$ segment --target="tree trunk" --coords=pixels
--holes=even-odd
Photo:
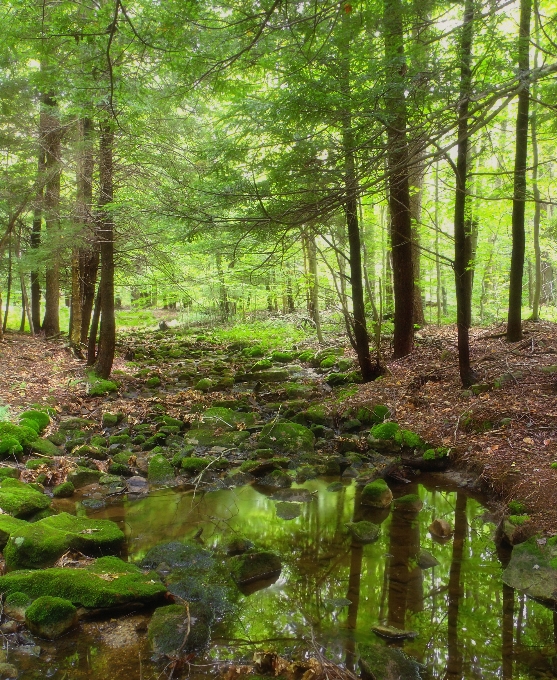
[[[39,144],[37,170],[37,177],[39,188],[35,201],[33,216],[32,231],[30,239],[30,244],[32,249],[39,249],[41,238],[42,218],[44,194],[43,176],[45,172],[45,159],[43,131],[39,128]],[[31,289],[31,312],[33,329],[33,333],[39,333],[41,329],[41,319],[40,300],[41,294],[39,272],[35,269],[30,273]]]
[[[12,244],[12,235],[10,235],[8,246],[8,275],[7,284],[6,299],[4,315],[2,323],[2,330],[3,334],[6,333],[8,318],[11,295],[13,272]]]
[[[42,97],[42,108],[40,116],[40,126],[43,133],[45,156],[45,171],[47,175],[44,200],[45,224],[51,254],[49,265],[45,273],[45,313],[42,326],[44,332],[47,337],[56,335],[60,332],[59,319],[59,255],[60,201],[61,167],[60,159],[61,147],[61,129],[57,104],[54,97],[50,94]]]
[[[321,345],[324,342],[322,334],[319,300],[319,289],[315,235],[312,233],[305,233],[304,238],[306,246],[309,286],[308,285],[309,300],[309,304],[311,312],[311,317],[315,324],[316,333],[318,341]]]
[[[413,299],[413,319],[414,323],[420,326],[424,326],[426,322],[423,305],[421,283],[421,259],[419,226],[421,221],[423,185],[425,171],[423,159],[421,155],[415,159],[415,163],[409,175],[409,185],[412,192],[410,195],[410,211],[412,223],[412,264],[414,280]]]
[[[533,295],[531,320],[536,321],[540,320],[539,313],[541,293],[541,284],[542,280],[541,271],[540,224],[541,220],[541,199],[538,185],[539,163],[539,155],[537,135],[537,105],[535,101],[537,97],[537,84],[534,82],[533,91],[533,96],[532,113],[530,122],[531,126],[531,139],[533,160],[532,175],[532,181],[533,195],[535,203],[534,212],[533,237],[533,243],[535,258]],[[535,35],[538,35],[538,1],[534,0],[534,11]],[[538,52],[536,48],[534,55],[534,69],[538,69]]]
[[[447,665],[446,676],[447,680],[461,680],[463,676],[463,656],[458,644],[458,634],[459,630],[458,621],[459,605],[464,593],[461,581],[461,569],[467,529],[466,507],[467,499],[463,491],[458,491],[456,500],[455,513],[455,523],[449,579],[449,595],[447,620],[448,626],[447,649]]]
[[[102,123],[99,150],[99,227],[98,231],[100,244],[101,270],[101,276],[99,285],[101,314],[99,347],[94,367],[96,374],[103,378],[109,378],[114,358],[116,337],[115,332],[114,293],[114,225],[111,210],[104,207],[113,201],[113,156],[114,132],[110,121]]]
[[[408,147],[406,135],[407,119],[406,101],[404,91],[406,66],[404,52],[402,16],[403,12],[401,0],[384,0],[384,26],[386,69],[388,87],[385,97],[386,113],[389,117],[387,125],[387,151],[389,178],[389,202],[391,221],[391,233],[394,298],[395,302],[393,347],[395,360],[412,352],[414,331],[413,324],[414,275],[412,267],[412,241],[408,165]]]
[[[470,263],[471,257],[471,233],[467,228],[466,211],[466,185],[468,165],[468,112],[471,87],[471,71],[474,7],[473,0],[466,0],[465,6],[460,45],[460,60],[461,64],[460,83],[460,101],[458,109],[458,136],[456,174],[456,186],[454,216],[455,256],[454,264],[457,310],[457,323],[459,366],[460,377],[463,385],[467,387],[476,381],[470,363],[469,330],[471,322],[471,302],[472,284]]]
[[[512,342],[519,341],[522,337],[521,315],[522,311],[522,285],[525,251],[525,213],[526,191],[526,171],[528,144],[529,110],[529,63],[531,0],[521,0],[520,9],[519,52],[518,62],[519,76],[522,82],[518,97],[516,128],[516,144],[514,174],[514,183],[512,221],[512,249],[509,288],[509,303],[507,329],[507,341]]]

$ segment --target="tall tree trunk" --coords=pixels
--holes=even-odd
[[[528,144],[529,110],[529,64],[531,0],[521,0],[520,9],[520,20],[518,58],[518,66],[521,83],[518,99],[516,126],[516,144],[514,174],[514,183],[512,221],[512,249],[509,288],[509,303],[507,327],[507,340],[512,343],[522,338],[521,316],[522,312],[522,285],[525,250],[525,215],[526,193],[526,171]]]
[[[358,361],[364,383],[376,379],[381,371],[377,365],[372,365],[365,315],[364,290],[361,255],[362,247],[358,219],[358,203],[359,195],[355,153],[355,142],[350,109],[351,96],[350,75],[350,64],[353,23],[350,13],[344,13],[342,23],[343,33],[340,46],[341,92],[343,96],[342,131],[344,162],[345,211],[349,250],[350,276],[352,304],[353,333]]]
[[[44,134],[39,125],[39,142],[37,172],[37,177],[39,188],[35,201],[33,216],[32,230],[30,240],[31,249],[39,249],[41,238],[42,219],[44,192],[43,176],[45,172],[45,167]],[[41,294],[39,272],[35,269],[30,273],[31,289],[31,312],[33,329],[33,333],[39,333],[41,329],[41,319],[40,300]]]
[[[469,329],[471,322],[471,302],[472,284],[470,263],[471,257],[471,234],[467,227],[466,212],[466,186],[468,166],[468,112],[471,89],[471,72],[474,8],[474,0],[466,0],[465,5],[459,52],[461,65],[460,82],[460,101],[458,109],[458,136],[456,174],[456,187],[454,213],[455,255],[454,264],[457,310],[457,323],[459,366],[460,376],[463,385],[467,387],[475,382],[475,376],[470,364]]]
[[[463,588],[461,582],[461,568],[467,529],[466,509],[467,499],[463,491],[457,491],[455,510],[455,523],[452,552],[452,557],[449,578],[449,597],[447,618],[448,622],[447,669],[445,678],[452,680],[461,680],[463,676],[463,658],[458,643],[458,617],[460,601],[463,596]]]
[[[12,245],[12,241],[13,235],[10,235],[8,246],[8,273],[7,286],[5,307],[3,319],[2,324],[2,332],[5,333],[7,328],[8,317],[11,297],[11,293],[13,276],[13,266]]]
[[[413,346],[413,314],[414,276],[412,266],[412,241],[408,165],[408,147],[406,135],[407,117],[404,76],[406,69],[402,18],[403,10],[401,0],[384,0],[384,29],[387,89],[385,97],[386,113],[389,117],[387,127],[387,150],[389,181],[389,202],[391,221],[391,236],[395,309],[394,318],[394,358],[399,358],[411,353]]]
[[[409,184],[411,192],[410,197],[410,211],[412,223],[412,264],[414,280],[413,299],[413,319],[414,323],[420,326],[424,326],[426,322],[423,305],[421,283],[421,258],[419,226],[421,222],[422,205],[423,185],[425,168],[421,153],[415,160],[409,176]]]
[[[81,343],[87,344],[87,341],[95,297],[95,292],[100,255],[99,246],[95,236],[95,241],[89,250],[86,250],[80,253],[80,275],[82,306]]]
[[[435,206],[434,211],[435,233],[435,255],[436,277],[436,295],[437,317],[437,325],[441,326],[442,302],[442,289],[441,268],[440,255],[439,232],[439,163],[437,160],[435,167]]]
[[[97,375],[103,378],[109,378],[114,358],[116,337],[115,332],[114,293],[114,225],[111,210],[104,207],[113,201],[113,156],[114,132],[110,121],[101,124],[101,130],[99,152],[99,206],[100,210],[98,235],[99,233],[101,265],[100,294],[101,316],[99,346],[94,368]]]
[[[42,96],[41,128],[44,132],[45,170],[47,177],[44,200],[45,224],[51,255],[49,265],[45,273],[45,314],[42,326],[44,332],[47,337],[60,333],[59,318],[59,256],[60,200],[61,166],[60,160],[61,146],[61,128],[57,103],[52,94]]]
[[[533,91],[533,98],[532,111],[530,123],[531,127],[531,140],[533,160],[532,179],[533,196],[535,202],[534,213],[533,236],[533,243],[535,258],[533,295],[531,320],[535,321],[539,321],[539,313],[541,293],[541,285],[542,281],[541,268],[540,230],[541,214],[541,198],[538,184],[539,164],[539,153],[537,135],[537,105],[535,101],[537,97],[537,84],[534,82]],[[534,0],[534,12],[535,34],[537,37],[538,31],[538,0]],[[538,69],[538,50],[536,49],[534,53],[534,69]]]
[[[315,234],[306,232],[304,234],[305,249],[307,257],[308,281],[309,281],[308,290],[310,315],[315,324],[317,338],[319,343],[323,344],[324,340],[322,335],[319,296],[319,288],[317,264],[317,255],[315,239]]]

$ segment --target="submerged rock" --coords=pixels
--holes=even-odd
[[[198,603],[193,602],[187,605],[175,604],[157,608],[154,613],[148,628],[148,637],[151,648],[155,656],[175,659],[184,654],[198,651],[206,647],[210,640],[211,624],[213,619],[212,612]]]
[[[101,470],[82,467],[78,467],[77,469],[71,471],[67,476],[67,481],[71,482],[76,489],[92,484],[97,483],[102,474]]]
[[[303,488],[290,488],[288,489],[280,489],[272,494],[270,497],[271,500],[298,503],[304,503],[312,501],[317,497],[307,489]]]
[[[275,553],[268,551],[256,551],[258,552],[247,553],[230,558],[228,562],[232,577],[237,584],[241,586],[249,584],[256,581],[266,579],[279,574],[282,569],[282,563],[280,557]]]
[[[277,489],[290,488],[292,484],[292,478],[287,473],[282,470],[278,469],[266,475],[258,481],[258,484],[271,488]]]
[[[421,680],[420,672],[420,665],[415,661],[407,656],[402,650],[377,644],[359,644],[359,664],[362,680]]]
[[[77,624],[77,608],[69,601],[62,598],[50,596],[41,596],[34,601],[25,612],[25,621],[27,626],[31,632],[39,637],[49,639],[55,639],[61,636]]]
[[[157,602],[164,596],[166,589],[155,572],[143,573],[137,566],[127,563],[115,557],[102,557],[86,567],[77,569],[65,568],[51,568],[40,570],[28,570],[14,571],[0,577],[0,593],[7,594],[18,592],[36,598],[45,595],[67,599],[75,605],[90,608],[106,608],[118,606],[128,603],[142,603],[149,604]]]
[[[125,538],[123,533],[115,523],[109,520],[91,520],[87,518],[74,516],[67,513],[61,513],[33,523],[23,523],[14,528],[4,550],[4,555],[8,569],[39,568],[51,566],[69,549],[76,550],[90,556],[96,556],[117,553],[123,545]]]
[[[283,502],[276,502],[276,514],[280,519],[287,520],[291,520],[296,518],[300,516],[301,512],[301,506],[299,503]]]
[[[511,559],[502,576],[504,583],[549,606],[554,607],[557,603],[557,537],[549,538],[545,543],[538,537],[531,537],[526,541],[514,547],[511,555]]]
[[[155,569],[162,563],[168,565],[171,569],[180,568],[184,568],[207,571],[213,568],[215,561],[210,552],[206,550],[196,543],[183,543],[176,541],[158,545],[150,549],[140,563],[141,568]]]
[[[346,524],[348,530],[355,542],[363,544],[371,543],[377,539],[380,532],[380,528],[379,526],[368,521],[363,520],[358,522],[350,522]]]

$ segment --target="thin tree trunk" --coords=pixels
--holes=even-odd
[[[425,170],[422,157],[421,156],[416,159],[409,176],[409,184],[412,190],[410,197],[410,211],[412,223],[412,263],[414,280],[413,299],[413,317],[414,323],[420,326],[424,326],[426,322],[423,305],[421,283],[421,258],[419,226],[421,222],[422,202],[424,174]]]
[[[8,275],[7,284],[6,299],[4,315],[2,325],[2,329],[3,333],[6,333],[9,310],[11,294],[12,282],[13,275],[12,240],[11,234],[8,246]]]
[[[516,128],[516,144],[514,174],[514,183],[512,221],[512,249],[509,288],[509,303],[507,327],[507,341],[512,342],[519,341],[522,337],[521,317],[522,313],[522,285],[525,251],[525,215],[526,193],[526,173],[528,142],[529,112],[529,64],[531,0],[521,0],[520,9],[519,52],[518,62],[519,76],[522,82],[518,97]]]
[[[33,216],[32,231],[30,239],[30,244],[32,249],[38,249],[40,245],[41,239],[42,218],[44,194],[44,186],[42,178],[45,172],[45,152],[43,146],[44,142],[42,130],[39,130],[40,137],[39,144],[37,170],[37,177],[40,188],[37,193]],[[34,333],[39,333],[41,329],[41,319],[40,300],[41,294],[39,272],[35,269],[30,273],[31,289],[31,310],[33,330]]]
[[[99,206],[100,210],[98,231],[100,243],[101,271],[101,276],[99,285],[101,298],[101,314],[99,346],[94,368],[97,375],[103,378],[109,378],[114,358],[116,337],[114,305],[114,228],[113,217],[110,209],[104,207],[113,201],[113,156],[114,132],[110,122],[104,122],[101,127],[99,154]]]
[[[391,235],[394,297],[395,301],[393,350],[395,359],[402,357],[412,352],[414,331],[413,320],[414,274],[412,267],[412,241],[408,165],[408,147],[406,135],[407,119],[406,101],[404,92],[405,82],[404,76],[406,69],[402,18],[403,12],[401,0],[384,0],[384,27],[386,67],[388,90],[385,96],[386,111],[389,116],[387,127],[387,153],[389,173],[389,202],[391,221]]]
[[[314,233],[305,233],[305,239],[308,269],[309,287],[309,297],[310,301],[311,317],[315,324],[317,338],[319,343],[323,344],[324,340],[322,335],[321,320],[319,300],[319,288],[315,237]]]
[[[94,366],[97,354],[96,351],[99,321],[101,310],[101,290],[99,285],[94,301],[94,306],[91,319],[90,330],[88,341],[87,360],[87,366]]]
[[[531,140],[533,160],[532,177],[532,183],[534,202],[533,244],[535,257],[533,296],[531,321],[539,321],[539,313],[541,293],[541,285],[542,281],[541,268],[540,230],[541,214],[541,198],[538,184],[539,164],[539,154],[537,134],[537,105],[535,101],[537,97],[537,84],[534,82],[533,91],[533,98],[532,111],[530,123],[531,127]],[[534,12],[535,34],[538,35],[538,0],[534,0]],[[538,69],[538,50],[536,49],[534,53],[534,69]]]
[[[456,174],[456,186],[454,216],[455,256],[454,264],[457,310],[458,351],[460,378],[466,388],[476,380],[470,364],[469,330],[471,321],[471,237],[466,218],[466,186],[468,166],[468,112],[471,87],[471,72],[474,6],[473,0],[465,0],[465,6],[459,53],[461,66],[460,81],[460,101],[458,109],[458,136]]]
[[[60,201],[61,167],[60,161],[61,145],[61,130],[57,103],[51,94],[42,97],[41,128],[44,132],[45,156],[45,170],[47,174],[44,201],[45,224],[51,255],[49,265],[45,273],[45,314],[42,326],[46,337],[57,335],[60,331],[59,320],[59,255]]]
[[[441,269],[439,242],[439,164],[437,161],[435,168],[435,206],[434,210],[435,230],[435,252],[436,258],[435,262],[436,268],[436,295],[437,317],[437,325],[441,326],[442,302],[442,292]]]

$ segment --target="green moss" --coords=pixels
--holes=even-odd
[[[518,515],[525,514],[526,510],[526,505],[522,501],[514,500],[509,502],[507,507],[512,515]]]
[[[25,465],[26,469],[36,470],[43,465],[52,466],[54,462],[52,458],[42,458],[38,459],[31,459],[27,461]]]
[[[264,447],[270,448],[288,453],[307,453],[313,451],[315,440],[314,434],[307,428],[301,425],[293,423],[272,423],[265,426],[262,430],[260,435],[259,444]]]
[[[28,410],[20,414],[20,419],[28,419],[36,422],[38,426],[38,431],[41,432],[49,426],[50,422],[50,418],[48,414],[42,411],[36,410]]]
[[[259,467],[261,463],[260,462],[259,460],[246,460],[240,465],[239,469],[240,471],[245,473],[249,473],[253,470]]]
[[[202,378],[196,383],[195,388],[197,390],[204,392],[208,392],[213,386],[213,381],[208,378]]]
[[[24,448],[38,439],[37,433],[33,428],[17,425],[7,422],[0,422],[0,442],[6,438],[14,439]]]
[[[264,370],[269,369],[273,366],[273,362],[269,359],[262,359],[254,364],[251,369],[253,371]]]
[[[16,517],[21,518],[29,516],[50,506],[50,499],[43,494],[31,488],[30,486],[15,479],[8,478],[3,480],[0,484],[0,507],[4,512]]]
[[[66,481],[54,487],[52,494],[56,498],[65,498],[69,497],[73,495],[75,491],[74,485],[70,482]]]
[[[65,432],[58,431],[48,435],[47,440],[52,442],[55,446],[60,446],[64,443],[66,439]]]
[[[46,439],[38,439],[31,443],[28,447],[31,452],[40,454],[44,456],[60,456],[62,452],[58,447],[53,444],[50,440]]]
[[[109,475],[114,476],[114,475],[119,476],[129,477],[133,475],[131,468],[127,464],[117,463],[111,463],[107,468]],[[102,478],[98,481],[103,484]]]
[[[54,639],[59,637],[72,627],[77,621],[77,609],[70,601],[62,598],[51,596],[41,596],[34,601],[27,609],[25,613],[25,618],[26,624],[33,634],[50,639]]]
[[[88,445],[84,445],[76,448],[72,451],[72,455],[79,457],[85,457],[89,458],[93,460],[98,460],[103,461],[108,458],[108,453],[106,449],[98,447]]]
[[[299,354],[298,359],[302,362],[311,362],[315,357],[315,353],[311,350],[305,350]]]
[[[394,439],[396,443],[409,448],[418,448],[424,445],[423,439],[416,433],[410,430],[406,429],[400,429],[395,435]]]
[[[201,446],[221,446],[227,448],[231,448],[240,446],[250,436],[249,432],[244,430],[240,431],[231,431],[216,435],[213,429],[194,429],[187,435],[186,440],[189,443]]]
[[[87,374],[88,386],[88,392],[90,396],[103,396],[109,393],[118,392],[119,384],[113,381],[104,379],[98,376],[92,371]]]
[[[335,356],[330,356],[323,359],[320,363],[320,368],[326,369],[331,368],[337,363],[337,360]]]
[[[375,425],[371,430],[370,433],[375,439],[386,440],[390,440],[395,438],[400,429],[398,424],[394,422],[386,422]]]
[[[395,500],[395,505],[400,505],[411,504],[421,502],[421,500],[418,494],[407,494],[407,495],[400,497]]]
[[[254,424],[256,414],[252,413],[248,413],[238,412],[228,408],[220,407],[211,407],[202,413],[202,421],[199,427],[203,428],[212,427],[221,430],[234,430],[252,426]]]
[[[385,480],[380,478],[368,484],[363,488],[362,493],[362,498],[375,499],[382,495],[384,492],[390,490]]]
[[[557,469],[557,460],[556,462],[552,462],[550,465],[551,468],[553,469]]]
[[[511,523],[516,526],[521,526],[530,520],[530,517],[527,515],[510,515],[508,518]]]
[[[20,418],[19,423],[20,426],[23,426],[28,427],[32,429],[38,434],[39,434],[40,428],[39,423],[36,421],[31,419],[25,418]]]
[[[113,435],[109,437],[109,445],[118,444],[127,444],[131,442],[131,439],[129,435],[124,434],[121,434],[117,435]]]
[[[145,381],[145,385],[150,388],[155,388],[160,386],[161,384],[161,380],[158,376],[154,376]]]
[[[184,422],[181,420],[165,415],[162,419],[163,423],[167,426],[171,426],[180,428],[180,429],[184,427]]]
[[[155,572],[143,574],[139,568],[114,557],[103,557],[96,560],[93,564],[81,569],[55,568],[36,570],[15,571],[7,574],[0,579],[0,593],[8,594],[15,592],[21,592],[33,598],[48,595],[61,597],[70,601],[75,605],[90,608],[112,607],[130,602],[152,603],[161,599],[166,590]]]
[[[102,426],[106,428],[114,427],[118,424],[119,420],[119,414],[115,414],[106,412],[102,416]]]
[[[251,347],[243,348],[242,353],[244,356],[253,358],[258,357],[264,356],[265,352],[264,348],[260,346],[255,346]]]
[[[19,479],[20,473],[19,468],[14,467],[3,466],[5,467],[0,467],[0,481],[7,478]]]
[[[76,469],[71,471],[67,476],[67,481],[71,481],[76,489],[81,488],[90,484],[97,483],[102,473],[95,467],[95,469],[80,466]]]
[[[9,436],[4,437],[0,438],[0,458],[4,459],[5,458],[12,457],[20,458],[23,453],[23,448],[17,439],[13,437]]]
[[[181,459],[180,467],[186,474],[194,475],[198,474],[204,470],[213,460],[212,458],[206,459],[199,458],[195,457],[186,457]]]
[[[1,514],[0,517],[0,550],[3,550],[9,539],[10,535],[23,526],[27,526],[29,524],[24,520],[15,518],[5,514]]]
[[[448,456],[450,450],[444,447],[438,447],[434,449],[428,449],[423,453],[422,458],[425,460],[432,460],[444,458]]]
[[[174,479],[174,470],[170,462],[161,454],[156,454],[150,458],[148,466],[148,478],[149,482],[160,485],[168,483]]]
[[[53,565],[69,548],[91,556],[114,553],[120,551],[125,539],[124,535],[114,522],[107,520],[91,520],[85,517],[76,517],[67,513],[61,513],[33,523],[26,523],[10,534],[10,538],[4,550],[4,556],[9,570],[27,568],[37,569]]]

